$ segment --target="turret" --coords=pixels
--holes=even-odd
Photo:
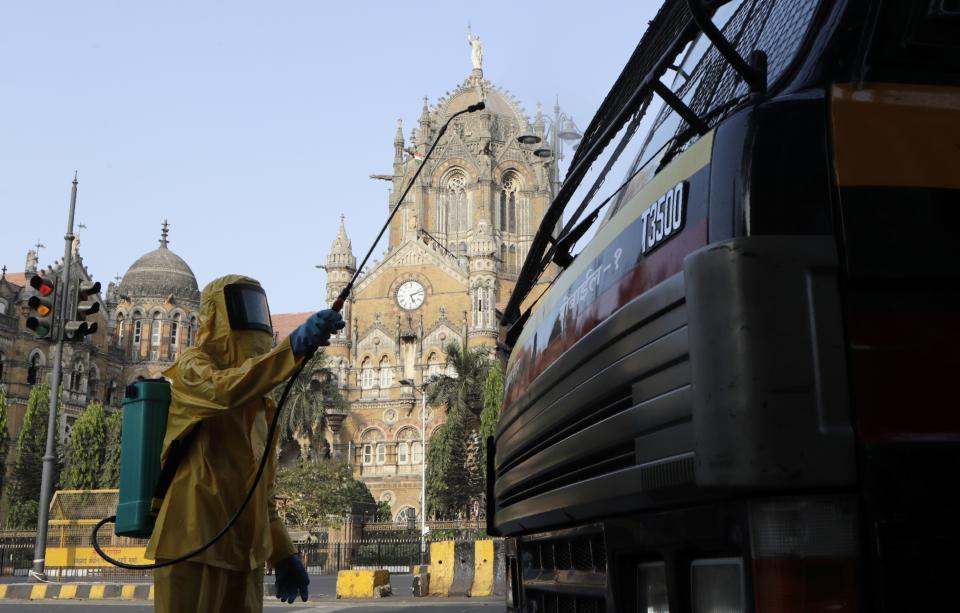
[[[395,177],[402,174],[403,170],[404,146],[404,139],[402,127],[402,119],[398,119],[394,142],[395,155],[394,156],[394,175]]]
[[[471,313],[467,321],[470,338],[485,337],[495,340],[497,327],[494,310],[497,297],[496,268],[496,244],[491,227],[486,220],[481,219],[469,243],[469,287],[471,298]]]
[[[326,294],[327,304],[332,304],[351,279],[356,269],[356,259],[352,251],[352,245],[345,228],[345,217],[341,214],[341,222],[336,236],[333,242],[324,267],[327,274],[327,289]],[[348,326],[336,337],[345,340],[349,338],[347,330],[350,326],[350,301],[348,300],[344,305],[342,314]]]

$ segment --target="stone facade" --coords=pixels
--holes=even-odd
[[[483,99],[486,109],[454,119],[390,225],[388,247],[382,261],[373,262],[360,276],[343,311],[347,324],[325,353],[352,408],[343,420],[329,420],[334,453],[356,465],[355,474],[367,484],[376,499],[388,501],[398,522],[419,517],[422,461],[421,392],[423,382],[446,369],[445,347],[453,341],[464,347],[495,347],[498,331],[496,305],[506,302],[520,266],[551,197],[549,166],[517,143],[518,135],[539,131],[543,137],[543,119],[539,115],[532,127],[518,103],[505,91],[485,80],[477,67],[466,80],[431,107],[425,99],[418,125],[407,144],[399,124],[394,140],[392,187],[388,205],[391,211],[449,115]],[[328,304],[333,302],[354,273],[357,262],[343,221],[326,261]],[[427,438],[445,419],[442,409],[427,409]]]
[[[91,401],[99,400],[111,411],[122,407],[123,387],[140,377],[155,378],[173,362],[181,351],[195,342],[200,294],[196,280],[189,266],[169,249],[168,226],[165,221],[159,247],[137,260],[118,283],[110,282],[106,291],[96,296],[101,308],[89,321],[97,321],[99,331],[78,342],[65,342],[62,377],[63,399],[60,433],[65,438],[79,414]],[[35,274],[59,280],[63,265],[59,261],[43,270],[37,268],[37,252],[30,250],[23,273],[4,274],[0,278],[0,383],[7,393],[10,437],[14,439],[19,432],[31,386],[47,379],[53,362],[54,342],[37,338],[25,325],[30,312],[28,300],[35,293],[28,280]],[[75,288],[78,278],[85,283],[93,280],[83,261],[78,240],[74,245],[71,286]]]

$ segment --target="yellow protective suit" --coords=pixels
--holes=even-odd
[[[165,461],[171,443],[196,429],[159,511],[146,556],[157,560],[172,559],[207,542],[224,526],[239,507],[254,478],[262,453],[270,453],[268,465],[251,501],[231,530],[218,542],[186,563],[176,564],[155,572],[155,608],[160,612],[231,611],[262,611],[262,567],[267,560],[272,564],[296,553],[276,509],[273,490],[276,460],[274,451],[265,449],[268,426],[277,408],[265,395],[293,374],[303,358],[293,355],[288,338],[271,349],[272,335],[259,330],[231,330],[223,294],[226,284],[258,282],[245,276],[231,275],[212,281],[202,291],[197,346],[188,350],[163,374],[172,381],[170,406],[162,457]]]

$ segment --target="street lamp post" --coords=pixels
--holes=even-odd
[[[426,524],[426,469],[427,441],[426,432],[427,424],[426,403],[427,399],[426,392],[426,384],[423,384],[419,389],[411,379],[403,379],[398,382],[402,385],[409,386],[413,389],[420,392],[421,398],[421,470],[421,493],[420,500],[421,504],[420,521],[420,561],[421,567],[424,563],[425,553],[425,541],[427,529]]]
[[[541,158],[554,158],[551,170],[551,186],[554,197],[559,190],[560,182],[559,164],[563,159],[563,144],[568,143],[572,145],[581,140],[582,134],[574,123],[573,118],[561,111],[558,100],[555,104],[553,117],[544,117],[549,123],[549,147],[540,147],[533,150],[533,154]],[[521,145],[536,145],[542,142],[542,138],[534,133],[520,135],[517,139]]]

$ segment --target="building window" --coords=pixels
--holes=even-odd
[[[188,324],[186,338],[186,346],[190,347],[194,346],[196,342],[197,326],[197,318],[192,315]]]
[[[380,366],[379,375],[379,384],[381,388],[387,388],[391,386],[393,382],[393,371],[390,365],[388,358],[384,357],[380,360],[379,368]]]
[[[414,464],[420,464],[422,461],[422,443],[418,441],[419,442],[413,442],[411,446],[412,450],[411,457],[411,462]]]
[[[509,268],[511,272],[516,273],[519,269],[518,251],[515,245],[511,245],[509,249]]]
[[[162,325],[161,314],[157,311],[153,316],[151,324],[151,332],[150,359],[153,361],[159,360],[160,354],[160,347],[162,335]]]
[[[41,357],[39,353],[34,353],[30,359],[27,371],[27,383],[32,385],[38,383],[41,364]]]
[[[362,450],[362,463],[365,465],[371,465],[373,462],[373,444],[364,444]]]
[[[2,352],[0,352],[0,382],[4,381],[3,380],[4,371],[5,363],[5,354]]]
[[[376,461],[377,465],[382,465],[386,463],[386,445],[383,443],[378,443],[376,446]]]
[[[440,213],[445,223],[441,223],[439,227],[443,231],[450,233],[456,233],[466,231],[469,227],[469,210],[466,189],[466,176],[462,171],[457,170],[448,175],[443,188],[443,193]]]
[[[121,312],[117,317],[116,332],[116,343],[118,347],[123,347],[124,343],[126,321],[124,316]]]
[[[179,345],[178,333],[179,335],[181,317],[180,313],[175,313],[172,320],[170,330],[170,335],[169,337],[170,341],[169,358],[172,360],[176,359]]]
[[[372,365],[370,358],[365,358],[361,365],[361,387],[364,389],[370,389],[374,387],[375,381],[375,370]]]
[[[139,359],[142,336],[142,325],[143,321],[141,318],[139,313],[134,313],[132,348],[134,359]]]
[[[7,314],[8,310],[8,305],[6,301],[2,299],[0,299],[0,315],[4,315]]]
[[[111,405],[112,399],[113,401],[116,386],[116,382],[111,380],[106,387],[104,399],[104,404],[107,406]]]
[[[428,373],[427,371],[428,378],[439,376],[441,373],[441,366],[439,362],[439,359],[436,353],[431,353],[428,358]]]
[[[397,444],[397,463],[403,465],[409,463],[409,446],[407,442],[402,442]]]
[[[500,227],[503,232],[517,233],[517,194],[519,187],[519,181],[514,172],[504,174],[500,196]]]

